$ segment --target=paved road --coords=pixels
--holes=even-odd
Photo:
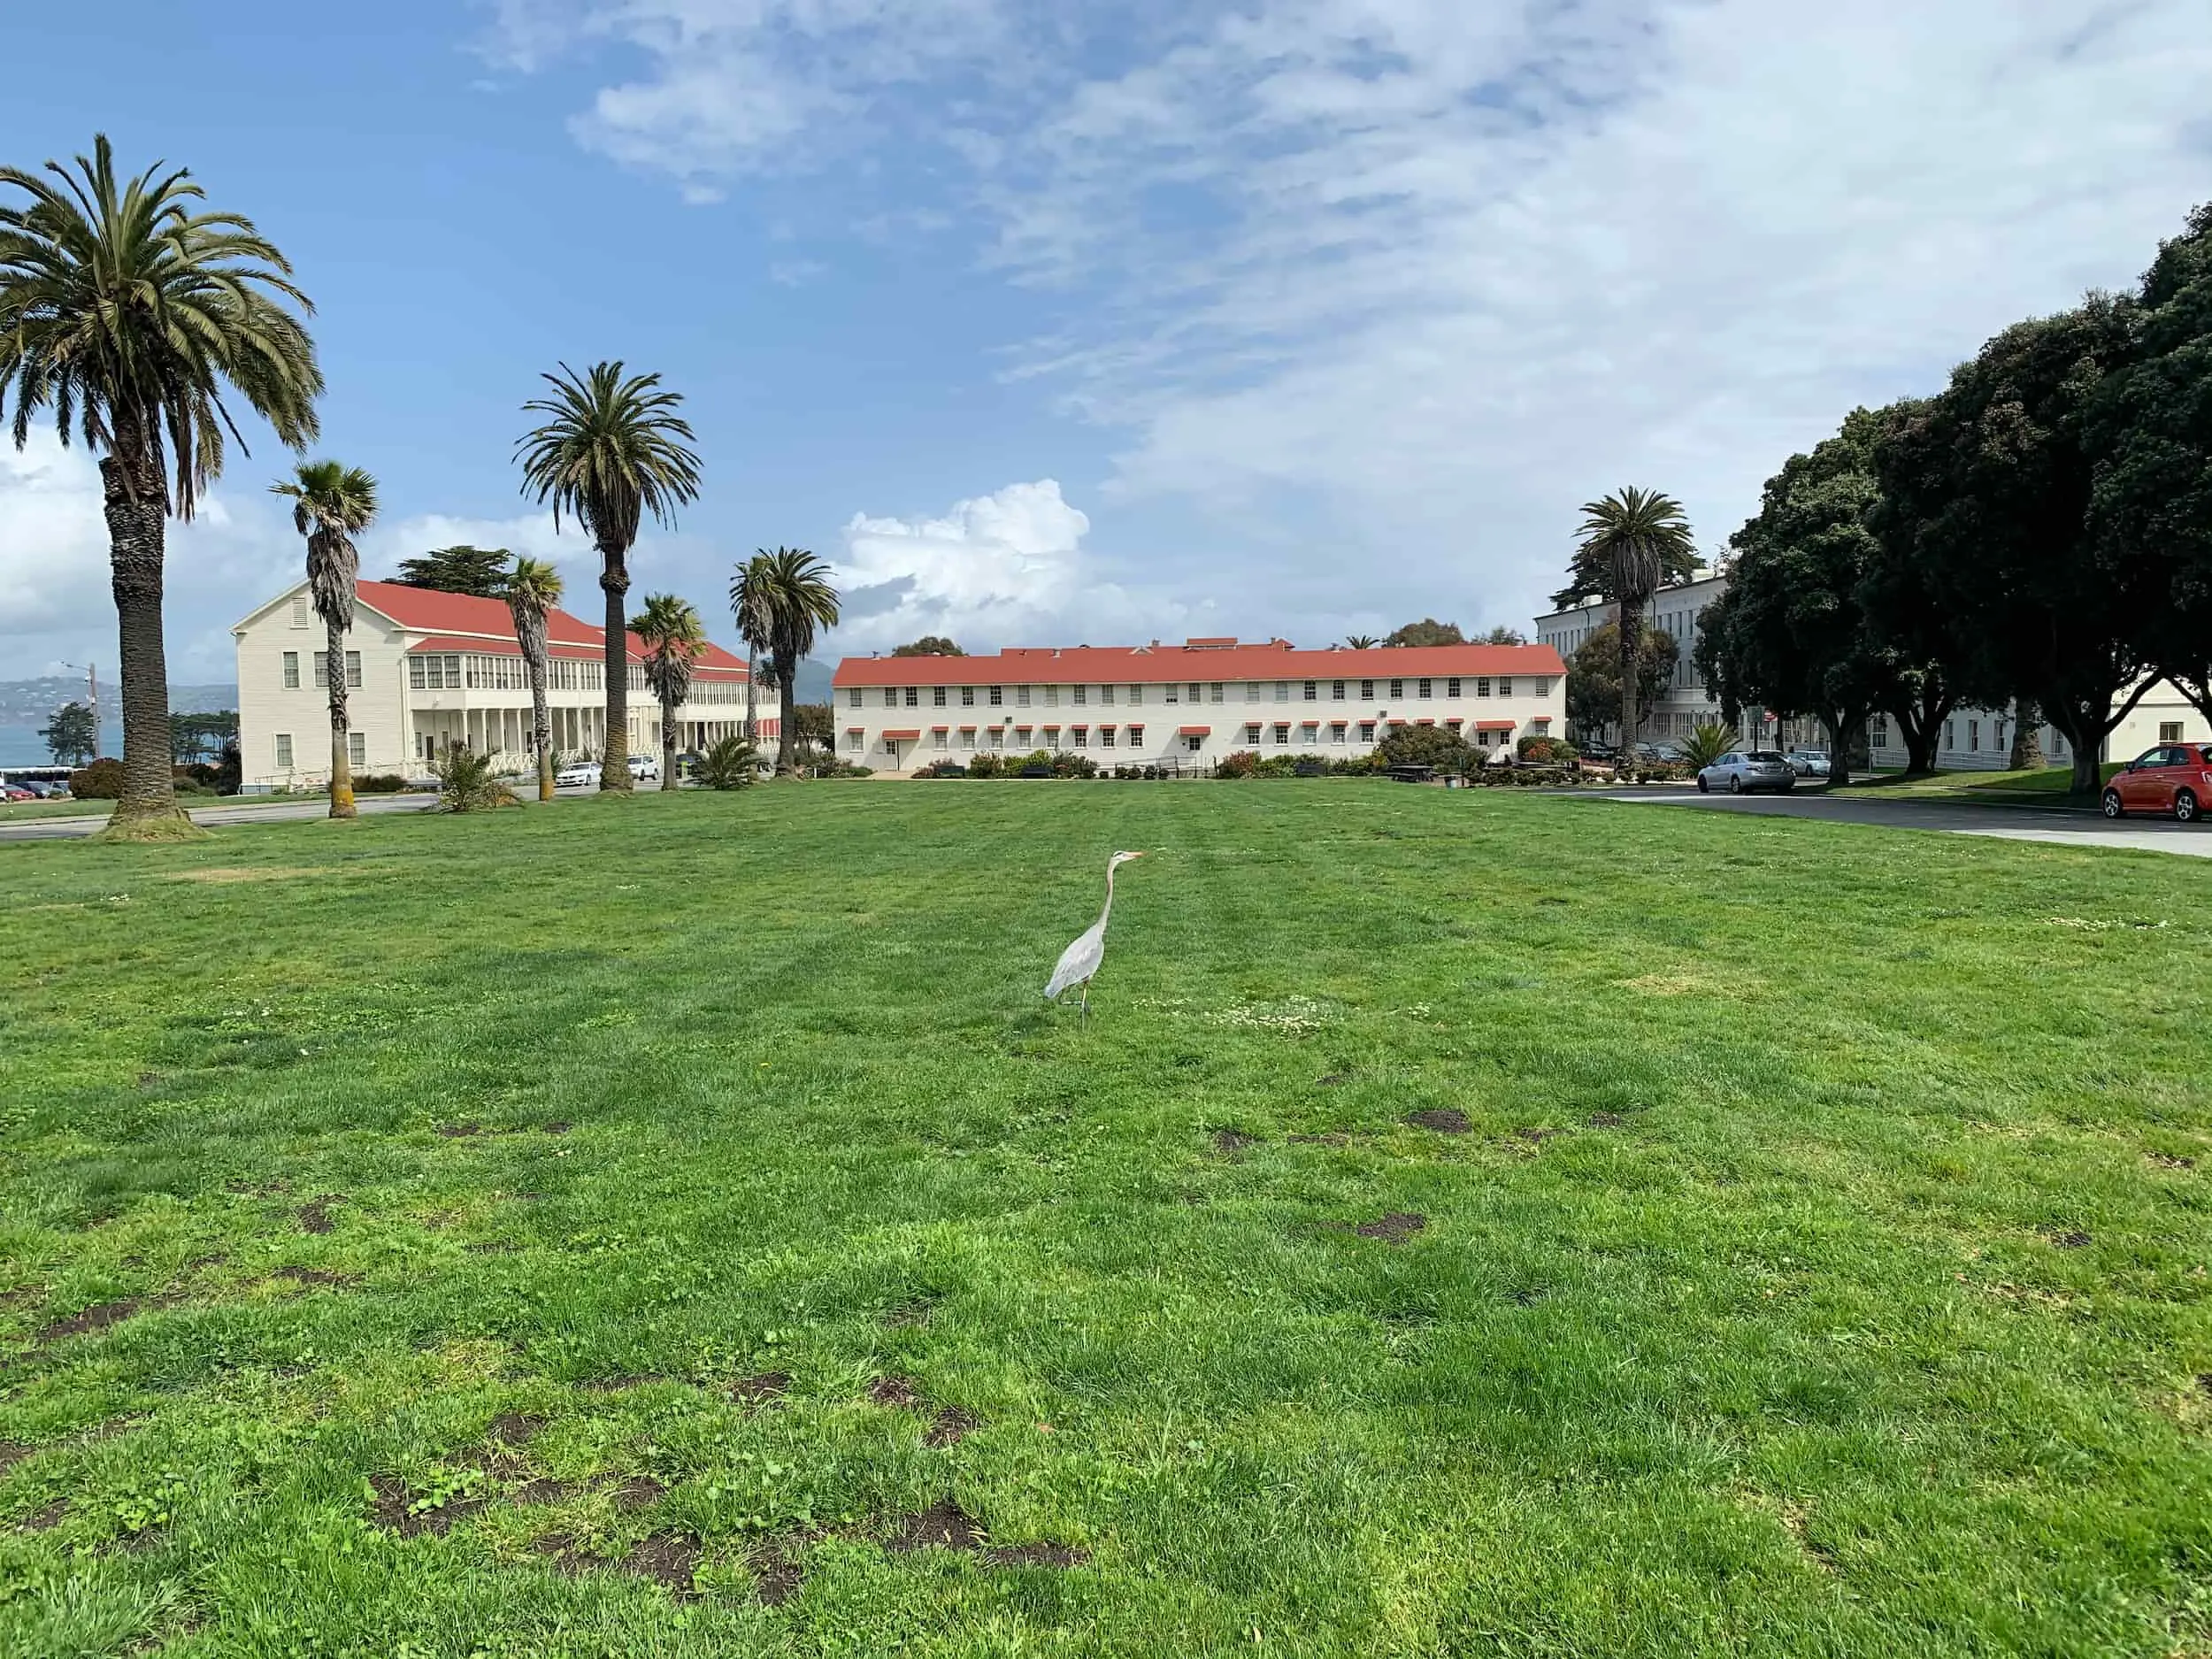
[[[234,824],[252,824],[318,818],[326,816],[327,803],[320,799],[275,801],[261,805],[230,805],[198,808],[191,812],[195,821],[213,829]],[[12,821],[0,818],[0,841],[82,838],[96,832],[108,822],[105,811],[92,815],[49,817]],[[425,810],[434,798],[426,794],[360,795],[357,799],[357,809],[363,815]],[[581,795],[595,792],[595,786],[560,790],[562,796]],[[526,796],[526,805],[534,797]]]
[[[2045,842],[2080,848],[2121,848],[2212,858],[2212,828],[2201,824],[2185,826],[2172,820],[2131,818],[2111,823],[2093,811],[1855,797],[1830,798],[1817,794],[1779,795],[1701,795],[1687,789],[1659,787],[1580,794],[1576,797],[1669,805],[1686,810],[1748,813]]]

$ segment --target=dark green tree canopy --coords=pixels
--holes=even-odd
[[[1610,546],[1586,537],[1572,557],[1565,585],[1551,595],[1550,603],[1556,611],[1592,603],[1611,603],[1619,600],[1614,557]],[[1657,570],[1652,590],[1679,586],[1699,579],[1706,573],[1705,564],[1687,537],[1686,527],[1681,536],[1669,536],[1656,545]]]
[[[1519,630],[1504,625],[1494,626],[1473,642],[1494,645],[1520,646],[1528,643],[1525,634]]]
[[[1618,624],[1608,623],[1593,631],[1571,658],[1565,689],[1569,723],[1578,731],[1593,732],[1619,721],[1622,712]],[[1639,707],[1647,710],[1670,684],[1678,644],[1671,634],[1655,626],[1645,625],[1638,652]]]
[[[401,585],[488,598],[503,598],[513,567],[513,555],[506,549],[485,549],[465,544],[437,549],[402,560],[392,580]]]
[[[967,655],[961,647],[946,636],[926,634],[910,642],[895,647],[889,655],[897,657],[958,657]]]
[[[97,720],[94,710],[82,701],[71,701],[58,707],[38,733],[56,763],[65,764],[82,764],[96,754],[98,741]]]
[[[1394,725],[1377,746],[1377,754],[1388,765],[1428,765],[1446,773],[1465,772],[1479,761],[1478,754],[1457,732],[1436,725]]]
[[[1464,643],[1464,636],[1456,623],[1438,621],[1431,617],[1408,623],[1394,630],[1381,641],[1386,647],[1432,646]]]

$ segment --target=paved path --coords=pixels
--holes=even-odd
[[[1684,788],[1655,787],[1578,794],[1579,798],[1670,805],[1685,809],[1797,818],[1884,827],[1962,833],[2085,848],[2122,848],[2212,858],[2212,827],[2139,817],[2109,822],[2093,810],[2033,808],[1849,797],[1831,798],[1816,794],[1778,795],[1702,795]]]
[[[327,816],[327,802],[319,799],[271,801],[265,804],[207,806],[189,810],[195,821],[213,830],[233,824],[254,824],[319,818]],[[15,820],[0,819],[0,842],[27,841],[81,838],[96,833],[108,822],[105,811],[82,816],[59,816]],[[435,799],[426,793],[393,795],[366,795],[357,797],[357,810],[364,815],[423,810]],[[560,790],[563,796],[595,794],[595,786]]]

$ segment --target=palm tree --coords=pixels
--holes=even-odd
[[[1352,649],[1367,649],[1376,648],[1380,642],[1377,637],[1362,634],[1347,636],[1344,642],[1346,647]]]
[[[347,672],[344,642],[353,618],[360,558],[350,537],[373,520],[378,507],[376,480],[364,470],[326,460],[299,462],[292,479],[271,485],[272,491],[293,500],[295,528],[307,539],[307,574],[313,606],[326,627],[326,674],[331,728],[330,816],[335,819],[357,817],[348,749]]]
[[[745,733],[748,743],[757,745],[757,694],[758,673],[758,653],[770,649],[772,619],[767,604],[767,590],[764,569],[765,554],[757,552],[756,557],[739,566],[729,590],[730,603],[739,633],[748,647],[747,709]]]
[[[188,520],[225,460],[225,434],[239,438],[223,395],[227,381],[290,449],[303,449],[319,433],[313,402],[324,388],[312,343],[297,313],[312,312],[281,253],[241,215],[193,211],[204,193],[183,169],[165,173],[161,165],[119,183],[108,138],[99,134],[92,159],[45,165],[59,184],[19,169],[0,166],[0,184],[28,195],[29,204],[0,206],[0,412],[13,382],[12,436],[19,449],[26,446],[34,413],[50,403],[60,441],[70,442],[73,425],[100,461],[118,617],[125,737],[122,790],[105,834],[120,839],[175,839],[196,833],[176,804],[172,773],[162,609],[165,518]]]
[[[745,569],[748,578],[757,585],[767,620],[767,647],[780,699],[780,725],[777,764],[779,773],[794,771],[795,676],[800,661],[814,648],[818,628],[834,627],[840,617],[840,598],[826,579],[829,567],[809,550],[780,547],[772,552],[759,549]]]
[[[688,699],[694,666],[707,643],[699,615],[690,603],[673,595],[648,595],[643,611],[629,623],[645,646],[643,677],[660,702],[662,741],[662,790],[676,789],[676,709]]]
[[[533,744],[537,764],[539,800],[545,802],[555,798],[554,771],[547,699],[547,632],[549,613],[558,605],[563,593],[563,579],[550,564],[525,556],[517,559],[503,582],[502,593],[509,607],[530,680],[533,703]]]
[[[1576,564],[1603,562],[1609,570],[1612,597],[1618,604],[1622,692],[1622,745],[1632,746],[1641,723],[1638,704],[1637,658],[1643,634],[1644,609],[1669,571],[1696,558],[1690,526],[1679,502],[1661,493],[1631,486],[1585,505]]]
[[[564,511],[573,513],[603,557],[600,584],[605,595],[605,733],[602,761],[602,791],[629,791],[633,786],[627,765],[627,665],[624,633],[628,555],[646,511],[663,525],[672,525],[675,508],[697,499],[699,458],[687,445],[695,440],[690,426],[673,411],[682,400],[678,393],[657,391],[657,373],[625,378],[622,362],[599,362],[581,379],[562,363],[560,374],[544,374],[555,393],[526,403],[524,410],[549,417],[518,442],[517,452],[525,473],[524,491],[554,505],[557,532]]]

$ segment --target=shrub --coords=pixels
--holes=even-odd
[[[219,794],[232,795],[239,794],[242,787],[242,758],[238,741],[234,737],[226,741],[217,767],[213,786]]]
[[[87,766],[72,772],[69,777],[70,795],[80,800],[102,799],[108,800],[119,799],[123,785],[123,767],[119,758],[96,758]]]
[[[1571,761],[1579,757],[1579,750],[1566,738],[1546,733],[1532,733],[1521,737],[1517,745],[1517,756],[1521,760],[1539,764]]]
[[[440,810],[457,813],[519,805],[511,789],[495,774],[490,755],[458,745],[444,749],[432,763],[431,770],[438,786]]]
[[[403,775],[394,773],[368,773],[353,779],[353,787],[357,795],[368,794],[391,794],[405,792],[410,787],[409,781]]]
[[[1256,776],[1261,759],[1255,751],[1236,751],[1222,758],[1215,766],[1215,776],[1218,779],[1248,779]]]
[[[959,762],[949,758],[932,762],[916,770],[911,775],[917,779],[933,779],[961,778],[968,775],[968,769]]]
[[[987,779],[1002,776],[1002,766],[1000,756],[992,751],[983,750],[975,753],[966,765],[969,778]]]
[[[718,741],[699,762],[695,775],[708,788],[723,791],[748,788],[758,781],[763,760],[757,748],[739,733],[731,733]]]
[[[1701,769],[1713,764],[1734,747],[1735,734],[1729,726],[1718,722],[1700,722],[1680,743],[1685,763],[1692,769]]]
[[[1089,779],[1098,775],[1099,769],[1096,764],[1087,757],[1064,752],[1051,760],[1052,774],[1063,778]]]
[[[1376,748],[1386,765],[1426,765],[1442,773],[1466,772],[1483,760],[1458,733],[1440,726],[1405,725],[1394,726]]]

